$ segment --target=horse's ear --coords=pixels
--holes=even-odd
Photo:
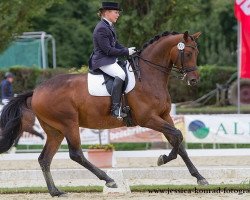
[[[195,39],[193,40],[197,40],[200,36],[202,33],[200,32],[198,32],[194,34],[191,36]]]
[[[183,37],[185,42],[186,41],[187,42],[188,41],[188,37],[189,37],[188,31],[185,31]]]

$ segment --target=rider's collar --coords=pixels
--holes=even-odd
[[[108,22],[108,23],[111,27],[113,25],[112,22],[110,22],[107,18],[103,17],[102,19]]]

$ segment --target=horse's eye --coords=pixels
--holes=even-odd
[[[187,54],[186,52],[186,57],[190,58],[192,55],[191,51],[190,53],[189,51]]]

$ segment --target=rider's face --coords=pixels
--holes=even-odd
[[[7,80],[11,83],[15,82],[14,81],[14,78],[12,77],[8,77]]]
[[[120,13],[118,10],[108,10],[105,12],[105,16],[110,22],[115,23],[116,23],[117,19],[118,20]]]

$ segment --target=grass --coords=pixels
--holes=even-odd
[[[177,114],[237,114],[237,106],[227,106],[221,107],[213,105],[209,106],[197,107],[177,107],[176,110]],[[240,109],[242,114],[249,114],[250,112],[250,105],[241,105]]]
[[[132,193],[133,192],[163,192],[161,191],[170,192],[195,192],[199,191],[205,193],[211,193],[220,191],[225,193],[225,191],[234,193],[238,192],[237,193],[241,192],[242,193],[246,192],[250,193],[250,182],[245,182],[247,183],[237,184],[231,184],[211,185],[207,186],[191,185],[143,185],[131,186],[130,188]],[[21,188],[1,188],[0,190],[0,194],[7,194],[28,193],[32,194],[35,193],[46,193],[48,192],[47,188],[41,187],[25,187]],[[104,191],[102,186],[78,186],[76,187],[60,187],[60,189],[66,192],[71,193],[81,193],[94,192],[96,193]]]
[[[214,147],[214,145],[210,143],[187,143],[187,148],[190,149],[213,149]],[[224,144],[216,143],[215,146],[216,149],[220,149],[237,148],[250,148],[250,144]]]
[[[0,188],[0,194],[9,194],[26,193],[31,193],[29,194],[38,193],[48,193],[48,189],[44,187],[21,187],[19,188]],[[101,186],[79,186],[75,187],[59,187],[62,191],[74,193],[78,193],[85,192],[83,193],[92,192],[101,192],[103,191],[103,187]]]

